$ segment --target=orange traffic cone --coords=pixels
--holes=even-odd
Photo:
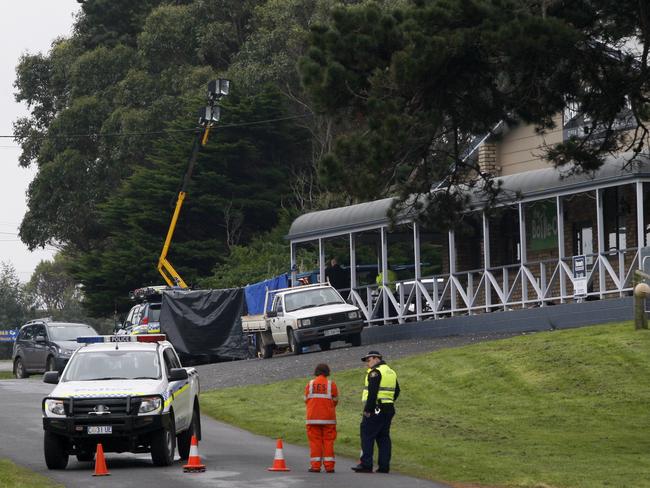
[[[283,454],[283,445],[282,440],[280,437],[277,441],[274,459],[273,466],[266,469],[270,471],[291,471],[286,465],[285,460]]]
[[[206,471],[206,466],[203,464],[201,464],[201,460],[198,451],[198,441],[195,435],[192,435],[191,442],[190,451],[189,455],[188,462],[183,468],[183,472],[202,472]]]
[[[98,443],[97,446],[96,451],[95,470],[93,476],[107,476],[111,474],[107,470],[102,443]]]

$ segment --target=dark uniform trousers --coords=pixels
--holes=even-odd
[[[363,416],[360,428],[360,432],[362,452],[360,464],[366,467],[373,467],[373,452],[375,440],[378,447],[378,468],[384,470],[388,470],[390,466],[391,450],[392,445],[390,437],[390,428],[392,420],[395,414],[395,410],[393,404],[382,404],[378,414],[373,414],[368,417]]]

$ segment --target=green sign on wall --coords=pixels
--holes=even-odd
[[[531,205],[527,210],[527,219],[530,223],[530,232],[529,236],[530,242],[530,249],[536,251],[557,248],[557,216],[556,207],[554,202],[541,202]]]

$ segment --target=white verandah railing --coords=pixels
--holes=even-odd
[[[449,274],[443,274],[416,280],[399,281],[388,286],[368,285],[349,290],[348,299],[362,310],[368,323],[375,324],[391,321],[403,322],[407,320],[436,319],[462,314],[472,314],[532,306],[542,306],[575,301],[571,256],[567,258],[537,261]],[[633,271],[639,267],[639,253],[637,247],[597,254],[587,255],[587,299],[621,296],[632,291]],[[384,316],[384,301],[388,301],[388,315]]]

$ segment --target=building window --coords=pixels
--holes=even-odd
[[[573,226],[573,255],[583,255],[587,256],[586,260],[589,265],[593,264],[593,227],[591,221],[583,221],[581,222],[575,222]]]
[[[624,196],[624,192],[622,187],[614,187],[603,190],[603,207],[605,234],[605,252],[617,252],[615,251],[626,249],[626,218],[630,211],[629,205]]]
[[[519,225],[519,217],[516,210],[508,209],[503,215],[501,221],[501,231],[503,247],[503,259],[502,264],[505,265],[516,263],[520,261]]]

